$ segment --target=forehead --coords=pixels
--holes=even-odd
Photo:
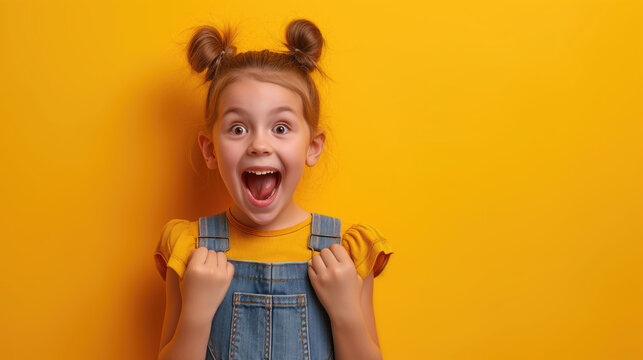
[[[219,97],[219,103],[218,110],[220,115],[224,114],[226,110],[232,107],[241,108],[250,113],[260,114],[269,112],[275,108],[287,106],[293,109],[297,114],[301,116],[303,111],[303,105],[302,100],[298,93],[286,87],[267,81],[261,81],[244,76],[232,82],[224,88]]]

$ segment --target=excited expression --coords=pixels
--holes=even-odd
[[[237,219],[254,228],[284,228],[300,221],[290,221],[304,212],[294,203],[293,194],[299,183],[306,165],[313,166],[321,154],[325,137],[323,132],[316,134],[311,142],[311,134],[309,126],[304,118],[302,100],[296,92],[276,84],[243,77],[228,85],[220,94],[218,105],[218,116],[212,131],[212,144],[203,134],[198,137],[209,169],[218,168],[222,179],[235,203],[231,210]]]

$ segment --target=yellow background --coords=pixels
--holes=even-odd
[[[195,150],[194,135],[202,120],[204,89],[186,63],[184,48],[194,26],[229,22],[238,26],[238,50],[281,48],[285,26],[292,18],[305,17],[318,24],[328,44],[320,64],[334,80],[320,83],[323,100],[323,120],[331,130],[322,163],[307,173],[296,197],[306,209],[373,225],[391,241],[396,252],[375,286],[376,317],[381,344],[386,359],[643,359],[643,7],[641,1],[345,1],[106,1],[2,1],[0,5],[0,142],[2,169],[0,348],[2,359],[154,359],[158,347],[164,304],[164,288],[151,257],[163,224],[172,218],[196,219],[224,209],[228,200],[218,176],[208,176]]]

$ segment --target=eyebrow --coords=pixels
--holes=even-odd
[[[249,114],[243,108],[236,106],[232,106],[225,110],[225,112],[220,116],[223,117],[229,113],[245,114]],[[287,106],[280,106],[273,109],[269,112],[269,115],[275,114],[280,112],[287,111],[291,112],[296,115],[296,113],[291,107]]]

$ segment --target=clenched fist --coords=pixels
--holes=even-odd
[[[180,285],[182,296],[183,308],[188,309],[192,313],[197,313],[213,317],[226,294],[234,274],[234,266],[228,261],[224,252],[216,252],[205,247],[200,247],[195,249],[191,252],[183,278]]]
[[[361,299],[361,290],[363,281],[357,272],[354,264],[348,253],[342,245],[334,244],[327,248],[323,249],[319,254],[315,254],[309,262],[308,274],[312,285],[317,295],[331,318],[342,317],[355,311],[361,312],[360,297]]]

